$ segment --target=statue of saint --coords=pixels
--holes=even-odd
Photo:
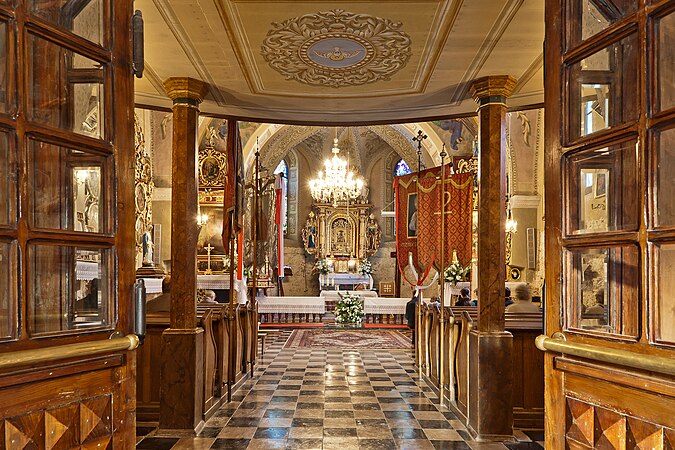
[[[142,237],[142,247],[143,257],[142,264],[145,266],[153,266],[153,255],[154,245],[152,239],[152,226],[151,224]]]
[[[381,236],[381,232],[373,214],[371,213],[368,219],[366,234],[367,232],[367,249],[371,251],[376,251],[379,245],[380,238]]]

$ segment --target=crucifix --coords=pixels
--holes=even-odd
[[[418,132],[417,136],[412,138],[413,141],[417,142],[418,150],[417,149],[418,161],[418,175],[422,167],[421,166],[422,144],[423,141],[429,137],[425,134],[424,134],[422,130],[418,130]]]
[[[211,260],[210,259],[211,255],[211,251],[216,247],[211,246],[210,243],[206,243],[208,245],[203,248],[207,250],[207,268],[205,272],[206,275],[212,275],[212,271],[210,265]]]

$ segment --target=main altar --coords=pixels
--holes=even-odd
[[[330,274],[320,274],[319,279],[322,290],[347,285],[353,288],[358,285],[368,289],[372,289],[372,277],[368,274],[358,273],[360,262],[375,254],[379,248],[381,237],[381,229],[372,212],[373,205],[367,202],[362,196],[354,201],[333,203],[315,203],[307,218],[302,234],[305,249],[310,255],[314,255],[317,260],[326,260],[332,269]]]

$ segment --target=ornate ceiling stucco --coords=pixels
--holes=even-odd
[[[261,54],[271,67],[280,73],[288,80],[294,80],[310,85],[334,87],[356,86],[383,80],[389,80],[391,76],[405,66],[411,55],[411,37],[401,30],[402,23],[368,14],[357,14],[338,9],[304,15],[273,23],[261,47]]]

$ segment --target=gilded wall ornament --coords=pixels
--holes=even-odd
[[[311,85],[335,87],[356,86],[388,79],[407,64],[411,54],[411,37],[401,30],[402,23],[366,14],[357,14],[335,9],[292,18],[279,23],[272,23],[273,27],[268,33],[261,46],[261,54],[271,67],[290,80],[294,80]]]
[[[135,159],[135,210],[136,222],[135,226],[136,232],[136,250],[140,253],[142,246],[142,236],[150,228],[152,217],[152,196],[154,185],[152,175],[152,163],[150,155],[147,150],[143,130],[136,115],[134,115]]]

